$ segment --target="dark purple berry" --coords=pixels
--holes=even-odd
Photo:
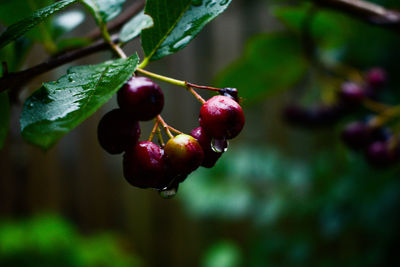
[[[226,96],[214,96],[204,103],[200,111],[199,121],[200,125],[204,130],[208,136],[212,138],[223,139],[231,139],[237,136],[241,131],[244,125],[245,121],[243,111],[240,105],[235,101],[231,98]]]
[[[365,79],[366,79],[366,83],[370,86],[374,88],[381,88],[386,83],[387,79],[387,75],[385,71],[381,68],[373,68],[367,72]]]
[[[239,102],[238,91],[236,88],[223,88],[219,90],[220,95],[231,97],[233,99],[237,102]]]
[[[309,109],[293,104],[291,104],[284,109],[284,116],[286,120],[290,123],[294,125],[303,127],[308,128],[330,126],[335,122],[343,115],[345,110],[339,105],[331,106],[320,105]]]
[[[202,163],[201,166],[208,168],[210,168],[214,166],[223,153],[223,152],[218,153],[213,150],[211,144],[212,141],[210,137],[206,135],[205,131],[201,127],[197,127],[191,131],[190,135],[196,139],[199,143],[203,150],[204,154],[204,158]],[[227,147],[227,143],[225,140],[225,144]]]
[[[132,77],[118,92],[117,98],[119,107],[127,112],[131,113],[134,117],[138,120],[144,121],[149,120],[160,114],[163,108],[164,104],[164,96],[162,91],[160,87],[155,83],[151,80],[145,77]]]
[[[99,143],[104,150],[111,154],[119,154],[123,152],[128,147],[134,145],[138,141],[140,134],[140,127],[138,121],[136,120],[130,115],[124,112],[120,109],[114,109],[103,116],[98,125],[97,134]]]
[[[188,174],[198,168],[202,162],[204,157],[204,153],[200,145],[195,138],[189,135],[184,134],[180,134],[172,138],[168,141],[165,147],[165,154],[169,164],[176,173],[182,175]]]
[[[342,84],[339,94],[340,97],[344,102],[352,104],[360,103],[363,99],[365,97],[365,93],[363,88],[358,84],[353,82],[347,82]]]
[[[370,129],[366,123],[357,121],[351,123],[346,126],[341,136],[344,143],[349,147],[356,150],[364,148],[368,143],[370,140]]]
[[[370,137],[370,143],[374,142],[375,141],[387,141],[391,138],[393,134],[390,128],[386,127],[384,127],[370,126],[371,130]],[[366,119],[367,124],[370,125],[376,125],[376,123],[372,120],[376,120],[374,116],[371,117]]]
[[[393,164],[397,157],[398,156],[395,150],[391,149],[389,145],[389,142],[380,141],[376,141],[369,145],[366,151],[366,157],[368,162],[372,165],[376,167],[386,167],[392,164]]]
[[[136,144],[125,152],[123,160],[123,170],[125,179],[132,185],[141,188],[163,188],[168,185],[170,181],[166,181],[164,161],[164,150],[152,142],[148,141],[143,141]]]

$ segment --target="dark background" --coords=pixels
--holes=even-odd
[[[0,153],[0,253],[5,264],[19,266],[35,265],[35,257],[44,265],[44,258],[66,266],[116,266],[133,265],[117,258],[140,259],[138,265],[159,266],[358,266],[385,264],[396,264],[400,199],[399,166],[376,169],[366,163],[362,155],[348,150],[340,141],[340,133],[346,121],[365,117],[369,111],[361,111],[323,129],[301,129],[290,126],[282,118],[282,110],[289,99],[297,99],[299,90],[308,106],[311,95],[327,85],[320,82],[307,83],[303,81],[295,86],[246,103],[252,88],[239,89],[246,117],[246,125],[240,136],[230,142],[229,149],[213,169],[199,169],[184,182],[175,198],[168,200],[160,198],[156,191],[138,189],[130,186],[122,177],[122,157],[107,155],[97,143],[96,128],[100,117],[117,105],[115,97],[93,116],[64,137],[56,146],[46,153],[25,143],[20,136],[18,120],[22,107],[20,102],[13,105],[10,132],[5,146]],[[149,69],[158,73],[199,84],[214,85],[217,74],[241,56],[250,37],[264,33],[287,30],[272,14],[277,1],[234,0],[227,11],[207,26],[187,48],[152,64]],[[330,12],[327,16],[342,16],[343,21],[333,25],[340,30],[325,33],[321,38],[329,41],[329,36],[337,37],[334,43],[319,49],[335,54],[336,60],[362,72],[374,66],[382,66],[388,71],[390,79],[381,100],[398,105],[398,51],[399,37],[394,33]],[[163,114],[168,123],[187,133],[196,126],[200,104],[183,89],[159,82],[167,98]],[[101,62],[111,56],[108,51],[71,63],[39,77],[29,84],[19,98],[24,99],[44,81],[54,80],[63,74],[69,66]],[[69,245],[77,250],[97,251],[100,256],[111,243],[122,253],[99,262],[82,260],[70,261]],[[41,45],[34,45],[21,69],[32,66],[48,57]],[[85,22],[68,36],[86,35],[95,25],[88,15]],[[59,243],[57,235],[71,237],[64,245],[69,248],[56,254],[52,249]],[[87,239],[106,233],[110,233],[110,238],[87,246]],[[137,39],[125,48],[128,55],[141,49]],[[244,83],[252,84],[254,77],[244,71],[240,77]],[[145,122],[142,126],[142,138],[146,139],[152,125]],[[38,253],[34,248],[41,236],[47,247]],[[400,6],[396,1],[379,1],[384,5],[395,8]],[[286,69],[273,68],[272,72],[278,76]],[[12,250],[11,241],[21,248]],[[73,242],[71,236],[81,236]],[[42,214],[54,214],[61,217],[54,217]]]

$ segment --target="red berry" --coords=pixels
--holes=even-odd
[[[120,109],[114,109],[103,116],[98,125],[97,133],[99,143],[104,150],[111,154],[119,154],[123,152],[129,146],[136,144],[139,138],[140,134],[140,127],[138,122],[128,114],[124,112]]]
[[[202,149],[199,143],[192,136],[184,134],[180,134],[172,138],[168,141],[165,147],[165,153],[168,161],[174,171],[179,174],[188,174],[193,171],[199,167],[203,160],[204,154]]]
[[[208,136],[206,134],[202,127],[197,127],[191,131],[190,135],[196,139],[202,148],[204,153],[204,158],[202,164],[201,162],[201,166],[208,168],[210,168],[214,166],[217,161],[221,156],[223,154],[222,152],[218,153],[213,150],[211,146],[211,138]],[[226,145],[227,147],[227,143],[225,140]]]
[[[132,77],[118,92],[117,96],[118,104],[123,110],[130,113],[134,115],[137,120],[145,121],[151,119],[160,114],[163,108],[164,104],[164,96],[162,91],[160,87],[155,83],[151,80],[145,77]]]
[[[218,139],[231,139],[237,136],[241,131],[244,125],[245,121],[244,115],[241,107],[236,101],[231,98],[226,96],[222,96],[218,95],[211,98],[206,102],[202,105],[200,112],[199,121],[200,125],[204,130],[210,137]]]
[[[166,181],[164,159],[164,150],[152,142],[148,141],[141,141],[124,153],[123,165],[124,177],[131,185],[142,188],[149,188],[149,187],[161,189],[168,185],[169,181]]]

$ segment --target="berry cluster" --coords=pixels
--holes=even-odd
[[[178,184],[184,181],[188,175],[200,166],[212,168],[228,146],[227,140],[234,138],[241,132],[245,121],[242,109],[238,102],[237,90],[232,88],[217,89],[220,94],[205,101],[190,88],[191,92],[203,102],[200,112],[199,121],[200,126],[192,130],[189,136],[166,124],[160,115],[164,105],[164,96],[160,87],[150,79],[143,77],[133,77],[120,89],[117,96],[119,109],[115,109],[104,115],[98,126],[98,140],[103,149],[111,154],[119,154],[125,152],[123,156],[123,171],[125,179],[132,185],[141,188],[156,188],[164,198],[172,196],[177,192]],[[139,121],[145,121],[155,119],[154,127],[147,141],[139,141],[140,133]],[[160,124],[170,138],[164,145],[160,128]],[[159,146],[151,141],[156,133],[158,134]],[[179,134],[174,137],[171,131]]]
[[[328,126],[338,121],[345,116],[359,110],[360,107],[379,113],[359,121],[354,121],[346,125],[341,136],[342,140],[346,146],[353,150],[363,151],[368,162],[372,165],[380,167],[385,167],[390,165],[400,159],[400,142],[399,138],[392,134],[390,128],[385,126],[389,121],[397,112],[397,107],[391,107],[377,101],[380,92],[383,88],[387,80],[385,71],[380,68],[375,68],[368,71],[365,76],[363,82],[360,83],[347,81],[342,84],[336,95],[337,100],[335,104],[328,106],[322,105],[311,108],[307,108],[294,104],[287,106],[284,111],[284,115],[287,121],[295,125],[306,127],[313,127]]]
[[[343,143],[351,149],[357,151],[363,151],[366,158],[369,163],[377,167],[386,167],[393,164],[400,159],[400,149],[399,140],[392,134],[390,129],[386,127],[381,127],[378,118],[374,117],[365,121],[354,121],[346,125],[341,135]]]
[[[365,99],[375,99],[386,82],[386,72],[380,68],[374,68],[367,72],[363,83],[359,83],[350,81],[343,82],[337,93],[335,103],[329,105],[321,104],[310,108],[304,107],[294,103],[287,106],[284,110],[284,118],[290,123],[294,125],[308,128],[311,127],[320,127],[329,126],[338,121],[345,116],[357,110]]]

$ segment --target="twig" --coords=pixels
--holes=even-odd
[[[388,9],[373,3],[361,0],[311,0],[319,6],[331,8],[341,12],[344,12],[357,17],[370,23],[374,24],[394,30],[398,31],[400,34],[400,12]]]
[[[5,75],[3,70],[3,77],[0,78],[0,93],[8,89],[18,91],[35,77],[39,75],[47,72],[55,68],[75,60],[110,48],[109,44],[102,39],[86,47],[68,51],[59,54],[51,58],[46,61],[28,69],[21,71],[12,73],[8,73]],[[126,11],[119,16],[108,25],[108,30],[111,31],[118,29],[133,16],[143,9],[145,2],[144,0],[137,0],[134,4],[129,7]],[[88,34],[87,38],[90,39],[95,40],[101,37],[101,32],[97,27],[95,30]],[[111,38],[113,43],[117,43],[119,39],[117,35],[113,35]]]
[[[11,73],[0,78],[0,92],[7,90],[18,90],[21,88],[35,77],[39,75],[47,72],[55,68],[75,60],[110,48],[108,43],[103,40],[100,40],[86,47],[73,50],[67,52],[59,55],[28,69],[22,71]],[[113,42],[119,41],[117,35],[112,37]]]

